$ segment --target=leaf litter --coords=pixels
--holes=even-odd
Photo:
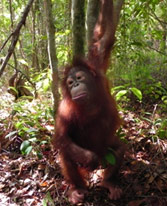
[[[120,171],[120,185],[122,188],[124,193],[120,200],[114,201],[108,199],[107,195],[107,191],[98,186],[101,171],[95,171],[91,177],[90,175],[90,184],[89,193],[85,200],[85,203],[78,205],[93,206],[127,206],[167,206],[167,139],[161,139],[155,136],[151,131],[153,127],[152,123],[142,118],[140,114],[129,111],[122,114],[124,121],[123,131],[125,134],[125,140],[127,148],[124,161]],[[31,155],[25,156],[21,155],[18,149],[22,142],[18,140],[16,145],[17,134],[14,133],[15,137],[8,142],[1,137],[5,135],[0,135],[1,141],[0,164],[0,205],[9,206],[14,206],[18,205],[25,206],[70,206],[67,197],[68,186],[61,174],[59,164],[59,158],[57,152],[53,152],[51,147],[47,148],[42,148],[42,158],[38,159],[36,155]],[[4,126],[3,128],[3,122],[0,122],[0,134],[7,134],[8,132]],[[11,133],[12,128],[11,126],[10,131]],[[50,138],[52,135],[50,132]],[[49,135],[47,131],[47,136]]]

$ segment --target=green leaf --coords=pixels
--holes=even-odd
[[[116,164],[116,161],[115,156],[114,156],[112,151],[110,151],[106,154],[105,159],[109,164],[114,165]]]
[[[10,132],[7,136],[6,134],[5,138],[10,138],[10,137],[15,135],[16,133],[17,135],[17,131],[14,131]]]
[[[29,138],[29,141],[32,142],[37,142],[38,141],[36,137],[32,137],[34,138]]]
[[[162,129],[158,131],[158,136],[162,139],[163,139],[167,138],[167,131]]]
[[[162,98],[162,102],[163,101],[167,100],[167,96],[162,96],[161,100]]]
[[[124,89],[125,89],[125,86],[119,85],[121,86],[117,86],[113,88],[111,89],[115,91],[117,90]]]
[[[50,89],[50,80],[48,78],[44,80],[43,85],[43,89],[45,92],[48,91],[49,87]]]
[[[25,151],[25,155],[28,155],[32,150],[32,146],[28,146]]]
[[[37,153],[37,155],[38,159],[42,159],[43,155],[42,157],[42,152],[41,154],[38,150]]]
[[[37,129],[33,128],[29,128],[27,131],[27,133],[37,133],[39,131]]]
[[[117,134],[116,132],[117,136],[121,139],[125,139],[124,138],[126,135],[123,131],[121,127],[118,131],[117,129]]]
[[[23,141],[20,147],[20,151],[21,149],[22,154],[27,155],[31,152],[32,148],[32,146],[31,146],[29,141],[28,140],[24,140],[26,141]]]
[[[142,99],[142,94],[140,90],[134,87],[132,88],[130,88],[130,89],[137,98],[141,101]]]
[[[13,91],[18,95],[18,91],[15,87],[11,87],[10,85],[9,89]]]
[[[22,120],[21,122],[17,122],[15,125],[16,129],[22,129],[23,125],[23,124]]]
[[[142,46],[142,43],[140,42],[135,41],[131,43],[133,44],[131,45]]]
[[[53,200],[49,192],[48,191],[45,197],[42,202],[42,205],[44,206],[51,205],[49,206],[54,206],[55,205]]]
[[[129,91],[127,90],[123,90],[119,91],[116,95],[116,99],[117,101]]]

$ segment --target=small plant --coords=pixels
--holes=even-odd
[[[156,119],[152,118],[154,117],[150,118],[143,117],[143,119],[147,121],[151,124],[151,128],[149,133],[153,136],[153,140],[154,138],[156,139],[158,138],[163,139],[167,139],[167,121],[166,117],[165,119],[158,118]],[[144,114],[151,116],[154,114],[147,112]]]
[[[20,147],[21,153],[24,155],[28,155],[32,150],[32,144],[31,146],[30,141],[26,140],[24,141],[23,141]]]
[[[12,115],[12,122],[14,130],[7,135],[6,134],[6,138],[10,138],[10,140],[13,138],[18,138],[21,140],[20,143],[20,150],[23,155],[28,155],[31,153],[38,156],[39,157],[41,157],[41,152],[40,152],[43,146],[44,145],[48,144],[49,140],[50,142],[50,137],[47,130],[45,126],[49,123],[53,124],[53,120],[52,111],[50,107],[51,106],[47,106],[36,103],[36,104],[28,102],[29,101],[18,101],[20,102],[16,102],[13,106]]]
[[[151,83],[147,85],[145,85],[145,87],[143,89],[143,95],[150,98],[151,100],[152,98],[152,101],[162,100],[162,101],[167,103],[167,90],[164,88],[163,87],[161,83],[162,82],[154,82],[152,83]]]
[[[46,192],[48,193],[46,194],[44,200],[43,198],[42,205],[45,206],[49,206],[47,205],[51,206],[54,206],[55,205],[53,200],[50,194],[50,192]]]
[[[122,100],[124,96],[128,97],[131,93],[132,94],[136,97],[137,97],[137,98],[141,103],[142,99],[142,92],[138,89],[135,87],[129,87],[126,85],[124,86],[118,86],[113,88],[112,91],[112,92],[116,93],[115,97],[116,97],[117,102],[118,101]],[[128,99],[129,98],[125,99],[128,100]]]
[[[156,126],[157,124],[158,128],[156,133],[159,138],[163,139],[167,139],[167,119],[161,120],[163,119],[158,119],[157,123],[155,124]]]

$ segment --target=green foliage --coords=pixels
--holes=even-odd
[[[9,133],[9,134],[5,136],[5,138],[9,138],[9,139],[16,134],[17,134],[17,131],[13,131]]]
[[[18,95],[18,91],[15,87],[11,87],[10,85],[9,89],[14,90],[12,91]]]
[[[21,145],[20,150],[23,155],[27,155],[31,152],[39,157],[41,156],[40,151],[40,146],[48,144],[50,140],[50,136],[46,135],[45,133],[46,129],[43,125],[45,121],[45,124],[50,121],[53,125],[53,113],[51,107],[47,105],[49,103],[48,102],[44,104],[44,100],[42,106],[39,102],[39,104],[33,104],[28,102],[24,100],[25,101],[20,101],[14,104],[12,112],[13,116],[13,125],[15,129],[15,130],[7,135],[6,138],[10,138],[14,136],[14,135],[18,135],[23,141]]]
[[[117,131],[116,134],[120,139],[122,141],[125,143],[127,143],[126,139],[125,138],[126,135],[121,126]]]
[[[112,92],[115,92],[113,93],[117,92],[115,96],[117,101],[118,101],[122,100],[123,98],[122,97],[124,96],[132,93],[139,101],[142,101],[142,92],[138,89],[134,87],[130,88],[126,88],[127,86],[126,84],[125,86],[121,86],[115,87],[112,89]],[[124,97],[124,100],[126,100],[127,102],[128,98],[125,99],[125,98]]]
[[[134,87],[132,88],[130,88],[130,89],[135,96],[141,101],[142,99],[142,92],[138,89]]]
[[[124,7],[122,11],[122,15],[120,21],[120,26],[117,32],[117,36],[116,47],[112,56],[113,65],[112,68],[114,72],[114,84],[120,88],[116,90],[117,94],[116,95],[117,100],[122,101],[128,101],[133,100],[134,96],[140,101],[144,103],[149,103],[162,102],[161,107],[165,108],[167,92],[167,86],[166,82],[167,76],[167,67],[166,56],[167,54],[165,36],[164,36],[166,29],[165,24],[167,17],[165,1],[160,1],[126,1]]]
[[[59,63],[62,65],[63,63],[68,61],[69,55],[72,51],[71,52],[71,48],[68,48],[70,47],[66,45],[64,41],[65,41],[65,40],[71,33],[72,32],[68,29],[62,32],[57,32],[56,35],[57,51],[57,56],[60,61]]]
[[[49,205],[50,206],[54,206],[55,205],[53,200],[50,194],[50,192],[47,192],[47,193],[45,197],[42,202],[42,205],[44,206],[48,206]]]
[[[107,162],[108,163],[111,165],[115,165],[116,163],[116,159],[113,153],[113,150],[111,149],[109,149],[107,154],[105,155],[105,159]]]
[[[152,136],[153,139],[167,139],[167,118],[156,118],[153,116],[155,115],[149,112],[145,112],[145,116],[146,115],[150,117],[143,117],[143,119],[149,122],[151,126],[151,128],[149,132]]]
[[[114,154],[114,150],[113,152],[112,148],[108,148],[107,154],[105,155],[103,161],[102,159],[102,164],[105,169],[108,165],[115,165],[116,163],[116,158]]]
[[[107,167],[108,164],[113,165],[117,164],[116,163],[116,158],[114,153],[115,153],[113,149],[112,148],[108,148],[107,154],[105,156],[102,165],[103,163],[103,167]],[[121,140],[122,141],[126,143],[125,137],[125,133],[123,131],[121,127],[117,132],[117,135]]]
[[[20,147],[20,149],[23,155],[27,155],[32,151],[32,147],[29,141],[27,140],[23,141],[23,142]]]
[[[165,100],[167,95],[167,91],[164,87],[163,89],[161,82],[156,82],[154,83],[150,83],[150,85],[145,85],[145,89],[144,94],[153,100],[155,99],[156,100],[162,99],[162,102],[163,100],[165,104]]]
[[[167,119],[157,119],[154,123],[155,127],[157,128],[156,133],[157,137],[159,137],[161,139],[167,139]]]

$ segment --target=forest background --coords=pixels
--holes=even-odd
[[[70,62],[74,55],[86,55],[88,44],[92,35],[93,27],[97,18],[99,1],[97,0],[82,1],[72,0],[28,0],[0,0],[0,95],[1,99],[0,110],[0,125],[1,155],[9,155],[8,159],[12,162],[14,161],[8,153],[21,156],[23,162],[34,158],[39,160],[47,158],[49,165],[52,169],[53,160],[49,159],[48,151],[50,150],[50,140],[53,134],[54,117],[61,94],[59,87],[59,82],[62,76],[63,66]],[[126,163],[131,162],[132,166],[137,165],[134,173],[140,171],[140,174],[136,181],[140,183],[146,181],[149,197],[145,197],[145,191],[138,186],[135,187],[134,191],[140,191],[139,198],[135,198],[135,203],[129,195],[124,202],[135,205],[139,205],[152,200],[151,195],[155,192],[153,196],[155,201],[155,205],[165,205],[166,199],[163,195],[167,189],[164,185],[167,183],[166,168],[166,156],[167,148],[166,144],[167,136],[167,0],[143,0],[139,1],[135,0],[125,0],[120,15],[120,19],[116,34],[116,42],[111,56],[110,65],[107,74],[112,86],[111,91],[117,100],[120,113],[126,124],[119,132],[120,137],[129,144],[130,151],[133,150],[133,157],[127,156]],[[152,166],[151,162],[154,159],[156,166],[150,174],[142,164],[142,168],[137,164],[141,159],[148,162]],[[52,200],[53,194],[49,189],[42,192],[43,205]],[[17,198],[9,197],[14,194],[6,195],[6,201],[21,202],[25,203],[22,197],[18,194]],[[6,194],[6,188],[10,187],[4,183],[6,180],[0,180],[2,187],[0,186],[1,193]],[[43,183],[38,183],[43,188],[51,186],[51,182],[43,181]],[[156,170],[162,162],[159,159],[163,160],[163,168],[160,172],[162,176]],[[57,205],[61,204],[65,205],[64,201],[68,204],[63,197]],[[141,179],[142,172],[146,173],[145,179]],[[4,165],[4,156],[2,157],[2,165]],[[162,197],[161,199],[155,197],[159,196],[159,192]],[[152,158],[155,151],[157,157]],[[40,204],[40,198],[35,200]],[[115,1],[121,4],[121,0]],[[126,182],[123,187],[127,188]],[[39,161],[38,167],[42,165]],[[13,188],[18,189],[15,184]],[[155,189],[151,186],[155,184]],[[28,194],[29,189],[25,190]],[[14,167],[18,167],[17,163]],[[99,205],[96,201],[95,205]],[[21,172],[22,168],[18,170]]]

